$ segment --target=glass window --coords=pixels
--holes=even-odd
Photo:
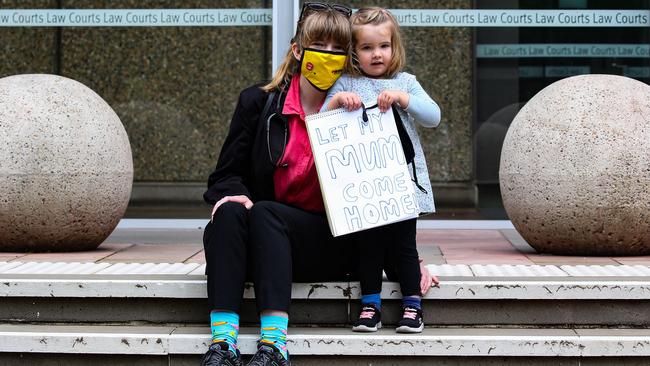
[[[89,0],[35,1],[2,1],[0,9],[61,9],[70,11],[59,14],[65,27],[0,27],[0,48],[4,62],[0,63],[0,77],[25,73],[47,73],[58,74],[79,81],[97,92],[118,114],[129,136],[133,154],[135,182],[204,182],[216,163],[240,91],[244,88],[267,79],[270,74],[271,20],[270,1],[159,0],[153,1],[103,1]],[[115,15],[124,26],[111,26],[111,13],[87,14],[73,9],[92,10],[145,10],[140,13],[134,11]],[[71,26],[76,22],[98,22],[103,26]],[[195,26],[201,22],[218,23],[222,26]],[[213,8],[232,9],[235,13],[217,12]],[[247,10],[269,8],[268,14]],[[175,22],[184,26],[162,26],[167,22]],[[160,12],[156,9],[178,10],[178,13]],[[57,15],[42,15],[48,20]],[[262,22],[269,25],[248,25]]]
[[[521,0],[517,1],[477,1],[477,9],[531,9],[529,17],[543,17],[535,14],[535,10],[554,10],[555,21],[562,21],[561,26],[528,26],[476,27],[476,83],[475,146],[476,181],[479,192],[479,204],[485,217],[505,217],[501,204],[498,183],[499,162],[502,144],[508,127],[520,108],[541,89],[562,78],[582,74],[609,74],[622,75],[640,80],[646,83],[650,82],[650,26],[632,27],[625,26],[633,22],[647,23],[647,18],[650,14],[650,1],[644,0],[617,1],[593,0],[570,0],[548,1]],[[598,10],[616,10],[612,13],[599,13]],[[559,12],[564,9],[575,11]]]

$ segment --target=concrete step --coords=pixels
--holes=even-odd
[[[474,275],[441,277],[441,286],[432,288],[424,298],[424,313],[426,323],[434,325],[469,325],[590,326],[650,326],[650,276],[619,276],[597,277],[563,275],[542,277],[528,276],[524,277],[504,276],[505,269],[497,267],[490,274],[501,272],[502,276],[496,277]],[[204,324],[208,312],[206,299],[205,276],[198,274],[89,274],[9,273],[0,273],[0,296],[3,304],[0,308],[0,322],[69,322],[112,323],[127,322]],[[293,285],[291,319],[293,325],[347,325],[358,314],[360,291],[358,282],[328,282],[324,283],[297,283]],[[398,283],[385,282],[382,290],[384,323],[395,324],[400,315],[400,295]],[[254,324],[258,321],[252,286],[248,285],[244,295],[242,318],[242,324]],[[458,272],[463,268],[454,268]]]
[[[486,358],[509,357],[574,358],[597,357],[605,358],[634,357],[639,361],[648,361],[650,356],[650,329],[578,329],[456,328],[426,328],[422,334],[410,335],[398,334],[392,329],[383,329],[376,333],[355,333],[346,328],[313,328],[290,328],[288,340],[289,349],[294,358],[319,357],[331,358],[344,357],[373,357],[378,359],[390,357],[415,357],[423,361],[428,357],[477,357]],[[95,354],[141,356],[180,356],[194,355],[190,359],[198,360],[198,356],[204,353],[210,341],[208,328],[161,326],[153,327],[94,326],[44,325],[22,325],[0,324],[0,358],[19,354],[82,355]],[[259,330],[253,328],[242,328],[239,339],[240,350],[246,355],[254,353]]]
[[[473,328],[443,329],[427,328],[422,335],[399,335],[388,329],[372,334],[356,334],[347,329],[323,328],[292,328],[289,333],[289,344],[294,365],[406,364],[485,365],[519,365],[525,363],[533,365],[601,365],[610,364],[647,365],[649,332],[645,330],[601,329],[481,329]],[[209,342],[208,328],[160,327],[131,327],[27,326],[5,325],[0,327],[0,360],[8,364],[32,364],[44,361],[70,365],[92,363],[96,365],[110,364],[115,365],[141,364],[152,365],[196,365]],[[247,355],[254,353],[257,330],[243,328],[240,337],[240,348]]]
[[[427,265],[430,272],[440,278],[442,285],[432,288],[424,299],[532,299],[549,300],[572,299],[614,299],[637,300],[650,299],[650,267],[638,265],[632,266],[576,266],[476,265],[445,265]],[[206,290],[205,265],[194,263],[100,263],[0,262],[0,297],[78,297],[195,298],[205,298]],[[291,297],[297,299],[355,299],[360,297],[360,288],[358,282],[330,282],[326,283],[294,283]],[[396,283],[385,282],[381,295],[383,299],[398,299],[402,296]],[[254,298],[252,284],[248,283],[243,298]]]

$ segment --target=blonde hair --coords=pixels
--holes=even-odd
[[[391,30],[391,45],[392,51],[391,60],[385,75],[389,78],[394,77],[398,72],[402,71],[406,63],[405,50],[402,41],[400,29],[398,22],[388,10],[378,7],[369,7],[360,9],[351,16],[350,21],[352,26],[353,40],[351,55],[347,64],[345,72],[357,76],[364,75],[363,71],[361,70],[356,52],[356,45],[361,26],[369,24],[378,25],[389,23]]]
[[[292,45],[297,44],[301,51],[307,46],[316,41],[333,41],[341,45],[347,54],[350,51],[352,34],[350,24],[348,18],[344,15],[331,9],[325,10],[313,11],[297,24],[297,31],[292,41]],[[291,76],[299,71],[299,61],[296,60],[290,48],[285,57],[284,61],[278,68],[273,78],[267,85],[263,86],[263,90],[267,92],[277,89],[283,89],[288,86],[288,82]]]

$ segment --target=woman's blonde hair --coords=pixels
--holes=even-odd
[[[388,22],[391,29],[391,46],[392,50],[391,61],[386,72],[386,77],[391,78],[395,76],[398,72],[402,71],[406,63],[405,50],[402,41],[400,29],[398,22],[388,10],[378,7],[369,7],[360,9],[351,16],[350,21],[352,26],[353,40],[351,55],[347,64],[345,72],[357,76],[364,75],[363,71],[361,70],[356,52],[356,45],[361,26],[369,24],[378,25]]]
[[[344,15],[331,9],[326,10],[312,11],[307,15],[298,23],[296,34],[292,40],[292,44],[297,44],[301,51],[307,46],[316,41],[333,41],[339,44],[348,54],[351,47],[351,42],[352,34],[349,19]],[[288,82],[291,76],[299,71],[299,61],[296,60],[290,48],[285,57],[284,61],[278,68],[273,78],[263,89],[267,92],[277,89],[283,89],[288,86]]]

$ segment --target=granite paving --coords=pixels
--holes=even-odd
[[[498,265],[642,265],[650,266],[650,256],[605,257],[562,256],[536,253],[514,230],[494,229],[417,229],[417,244],[420,255],[426,264],[477,265],[493,264]],[[130,229],[122,229],[118,227],[110,237],[95,250],[78,252],[54,253],[0,253],[0,262],[85,262],[108,263],[205,263],[204,255],[199,232],[195,230],[179,229],[149,230],[141,231]]]

